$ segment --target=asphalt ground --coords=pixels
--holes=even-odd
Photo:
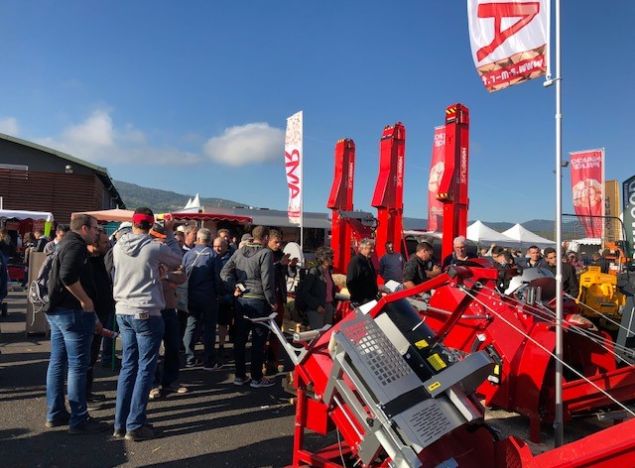
[[[281,384],[271,388],[255,389],[233,386],[233,368],[228,366],[219,371],[209,372],[200,369],[182,370],[180,382],[190,387],[190,393],[171,396],[148,404],[148,419],[163,433],[161,438],[137,443],[111,438],[111,432],[94,435],[68,435],[66,427],[50,429],[44,427],[46,406],[45,383],[50,347],[48,337],[25,337],[25,294],[11,293],[8,299],[9,315],[2,319],[0,343],[0,467],[82,467],[138,466],[221,467],[283,467],[291,462],[294,407],[290,403],[290,395],[283,390]],[[117,374],[109,369],[97,368],[93,392],[106,394],[107,399],[102,409],[90,412],[92,417],[111,424],[113,420]],[[283,378],[281,373],[277,378],[278,382]]]
[[[50,347],[48,337],[25,336],[25,293],[11,293],[8,299],[9,316],[1,319],[0,354],[0,467],[101,467],[124,466],[209,467],[283,467],[291,463],[294,420],[294,408],[290,401],[291,396],[282,389],[282,373],[277,378],[279,385],[264,390],[233,386],[233,367],[231,361],[221,371],[207,372],[197,368],[181,370],[181,383],[189,386],[190,392],[150,402],[148,408],[149,421],[162,431],[162,438],[136,443],[112,438],[110,432],[94,435],[69,435],[65,428],[45,429],[45,383]],[[107,399],[102,409],[91,411],[91,416],[111,424],[113,420],[117,374],[111,370],[98,367],[95,371],[94,392],[105,394]],[[502,436],[513,435],[528,440],[528,420],[520,415],[499,410],[488,410],[486,419]],[[610,422],[585,419],[566,426],[565,441],[572,441],[608,426]],[[553,448],[553,431],[543,426],[541,444],[528,443],[535,454]],[[309,446],[323,446],[324,441],[309,434],[306,441]]]

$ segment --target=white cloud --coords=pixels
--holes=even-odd
[[[225,165],[238,166],[274,160],[282,157],[284,146],[284,130],[270,126],[266,123],[250,123],[245,125],[232,127],[225,129],[222,135],[210,138],[204,145],[204,152],[212,160]]]
[[[193,153],[170,147],[155,146],[148,142],[146,135],[131,124],[127,124],[121,129],[117,128],[109,110],[97,109],[83,122],[71,125],[63,131],[59,137],[48,137],[37,140],[42,144],[62,151],[83,159],[106,166],[113,164],[145,164],[175,165],[194,164],[200,162],[201,157]]]
[[[0,119],[0,133],[16,136],[19,132],[19,126],[16,118],[12,117],[8,117]]]

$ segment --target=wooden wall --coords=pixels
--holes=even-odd
[[[96,175],[71,174],[48,172],[41,172],[0,169],[0,196],[3,196],[4,209],[40,211],[52,212],[57,223],[68,223],[72,212],[107,209],[111,206],[104,206],[104,189],[103,183]]]

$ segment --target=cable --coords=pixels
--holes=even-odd
[[[343,452],[340,435],[339,428],[336,428],[336,432],[337,436],[339,450],[341,462],[342,462],[342,467],[346,468],[346,463],[344,459]]]
[[[550,351],[536,340],[509,321],[487,304],[473,294],[464,285],[460,288],[476,302],[480,304],[498,317],[509,326],[516,331],[532,342],[541,349],[551,356],[576,375],[590,384],[597,390],[603,394],[614,403],[635,418],[635,412],[626,406],[592,381]]]

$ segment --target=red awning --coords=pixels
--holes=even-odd
[[[235,222],[243,224],[253,223],[253,218],[248,216],[234,215],[230,214],[214,213],[205,212],[203,213],[177,213],[171,213],[175,220],[189,220],[204,221],[208,220],[213,221],[226,221]]]

